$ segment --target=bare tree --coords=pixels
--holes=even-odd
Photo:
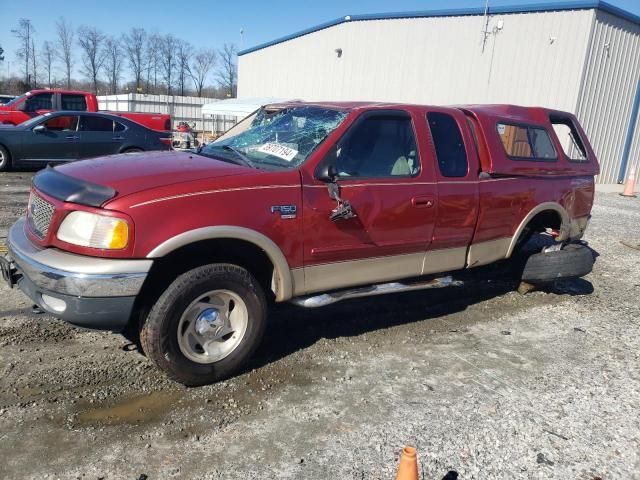
[[[123,58],[123,51],[122,46],[119,40],[112,36],[106,38],[104,47],[105,61],[105,67],[108,79],[109,87],[110,94],[116,94],[121,73]]]
[[[94,93],[98,94],[98,76],[105,60],[105,53],[102,47],[105,39],[105,35],[95,27],[91,27],[81,26],[78,30],[78,43],[82,51],[83,73],[91,79]]]
[[[237,53],[237,49],[235,45],[225,43],[219,51],[220,61],[220,66],[217,72],[217,82],[224,91],[226,96],[233,97],[237,86],[237,67],[236,63]]]
[[[198,97],[201,97],[205,82],[209,73],[215,65],[217,56],[215,50],[211,49],[204,49],[197,52],[194,57],[189,68],[189,74],[193,80]]]
[[[189,43],[183,40],[178,40],[176,48],[177,62],[177,73],[178,85],[180,89],[180,95],[185,96],[185,87],[189,74],[189,65],[193,52],[193,46]]]
[[[29,19],[21,18],[19,21],[18,28],[11,30],[13,34],[19,41],[19,47],[16,52],[16,57],[24,61],[23,73],[24,73],[25,84],[29,86],[31,82],[30,69],[30,63],[32,56],[33,35],[35,31],[34,27]]]
[[[158,34],[154,33],[148,36],[146,51],[146,56],[147,68],[146,73],[147,77],[146,82],[146,90],[150,92],[157,93],[158,73],[160,62],[160,46],[161,38]],[[150,88],[152,84],[154,88]]]
[[[71,88],[71,74],[74,62],[73,54],[72,47],[73,49],[74,32],[71,24],[64,17],[60,17],[56,25],[58,38],[57,39],[58,46],[57,53],[65,69],[67,88]]]
[[[32,36],[31,43],[31,51],[32,73],[32,80],[33,78],[32,87],[37,89],[38,81],[38,65],[34,39]]]
[[[171,33],[160,37],[159,47],[160,55],[160,64],[162,76],[166,86],[166,91],[167,95],[171,95],[171,90],[173,85],[174,77],[177,65],[176,53],[178,40]]]
[[[137,92],[142,86],[142,80],[146,62],[145,55],[145,45],[147,38],[147,32],[142,28],[136,27],[131,29],[129,33],[123,36],[123,43],[131,72],[133,75]]]
[[[51,42],[45,41],[42,46],[40,56],[44,66],[45,71],[47,75],[47,83],[49,88],[53,87],[52,86],[51,75],[56,55],[55,49]]]

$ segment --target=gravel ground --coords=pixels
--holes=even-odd
[[[48,316],[31,314],[30,303],[17,291],[0,285],[0,478],[137,479],[141,478],[246,479],[306,478],[393,479],[399,452],[404,444],[416,445],[423,479],[440,479],[453,470],[463,479],[509,478],[616,479],[640,478],[640,301],[640,252],[620,243],[640,244],[640,200],[602,193],[597,200],[586,239],[599,255],[594,272],[585,279],[560,283],[550,290],[518,295],[507,276],[510,263],[479,270],[467,287],[356,300],[313,311],[284,306],[272,312],[266,340],[246,372],[224,383],[188,390],[163,378],[123,337],[109,333],[82,331]],[[0,238],[23,209],[31,173],[0,174]]]

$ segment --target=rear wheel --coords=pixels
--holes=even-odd
[[[594,260],[592,252],[588,247],[578,244],[570,244],[559,250],[539,253],[532,255],[527,259],[522,275],[522,281],[533,284],[542,284],[549,283],[562,278],[575,278],[584,276],[591,272],[594,264]]]
[[[262,288],[254,277],[246,270],[238,266],[226,264],[210,264],[189,271],[181,275],[165,290],[151,310],[141,330],[140,340],[144,351],[149,358],[172,379],[188,386],[209,384],[237,373],[256,349],[264,333],[266,318],[266,301]]]
[[[11,157],[8,151],[4,146],[0,145],[0,172],[4,171],[8,171],[11,170],[12,164]]]

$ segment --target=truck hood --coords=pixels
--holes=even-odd
[[[102,157],[70,163],[54,168],[60,173],[93,184],[108,187],[113,190],[118,197],[123,196],[149,189],[180,183],[216,177],[222,177],[252,173],[251,169],[191,153],[170,151],[172,152],[151,152],[124,154]]]

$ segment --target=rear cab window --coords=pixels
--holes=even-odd
[[[86,97],[80,94],[61,94],[61,110],[80,111],[87,111]]]
[[[544,127],[532,125],[511,124],[504,122],[498,122],[496,126],[497,133],[508,157],[513,160],[546,161],[557,161],[557,153],[549,135],[547,131]]]
[[[466,177],[469,168],[467,156],[462,134],[456,121],[451,115],[440,112],[428,112],[427,117],[428,125],[430,130],[436,152],[438,166],[441,174],[445,177]]]

